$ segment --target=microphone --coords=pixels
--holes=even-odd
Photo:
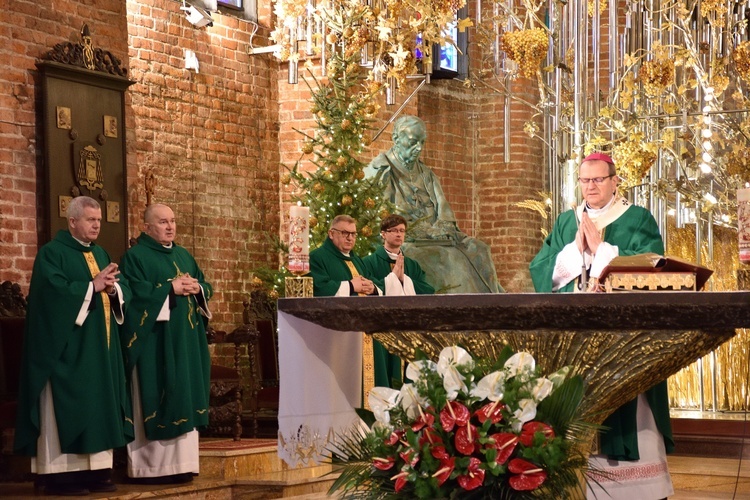
[[[579,288],[580,291],[587,291],[588,285],[587,269],[585,261],[585,253],[586,252],[582,251],[582,261],[581,274]],[[572,201],[570,205],[574,212],[575,213],[577,209],[577,206],[575,202]],[[575,218],[577,226],[577,230],[581,228],[578,222],[577,214],[575,214]],[[586,211],[586,207],[584,204],[583,211],[584,212]]]

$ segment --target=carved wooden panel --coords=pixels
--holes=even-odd
[[[51,239],[58,230],[67,228],[66,210],[69,202],[75,196],[86,195],[96,199],[102,206],[102,227],[97,241],[117,262],[127,248],[127,202],[125,124],[125,91],[134,82],[126,78],[126,71],[120,67],[120,62],[108,52],[93,47],[88,31],[84,25],[81,42],[77,44],[67,42],[58,44],[36,64],[40,72],[43,95],[41,102],[43,119],[42,128],[44,151],[43,159],[44,203],[42,218],[46,240]]]

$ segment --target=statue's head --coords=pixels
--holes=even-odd
[[[394,145],[393,148],[400,160],[406,164],[412,164],[419,158],[426,139],[426,128],[424,122],[418,117],[411,115],[404,115],[395,121],[392,137]]]

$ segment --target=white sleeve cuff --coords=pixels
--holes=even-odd
[[[619,255],[619,248],[606,242],[600,243],[591,265],[590,276],[592,277],[599,278],[603,270],[613,259]]]
[[[584,257],[580,252],[574,240],[566,246],[558,254],[556,258],[555,265],[552,276],[552,290],[556,291],[563,287],[581,275],[583,264],[584,266]]]
[[[348,281],[342,281],[338,290],[335,295],[337,297],[346,297],[350,296],[350,282]]]
[[[167,296],[157,317],[155,321],[169,321],[170,319],[169,296]]]
[[[90,285],[85,296],[80,310],[76,318],[75,325],[78,326],[82,326],[85,321],[87,317],[89,312],[89,308],[92,298],[93,298],[94,288],[93,282],[90,282]]]

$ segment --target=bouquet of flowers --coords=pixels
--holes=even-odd
[[[450,498],[523,499],[528,498],[564,498],[583,493],[580,473],[587,468],[586,437],[590,437],[597,426],[577,420],[576,413],[584,392],[581,377],[569,375],[569,366],[545,377],[539,375],[534,358],[527,352],[514,353],[507,346],[497,360],[474,359],[462,347],[452,346],[442,350],[437,363],[421,358],[407,365],[406,375],[410,382],[397,389],[375,387],[367,396],[373,413],[359,412],[371,429],[346,433],[329,449],[333,463],[342,472],[328,493],[338,492],[341,498],[379,498],[402,497],[427,499]]]

